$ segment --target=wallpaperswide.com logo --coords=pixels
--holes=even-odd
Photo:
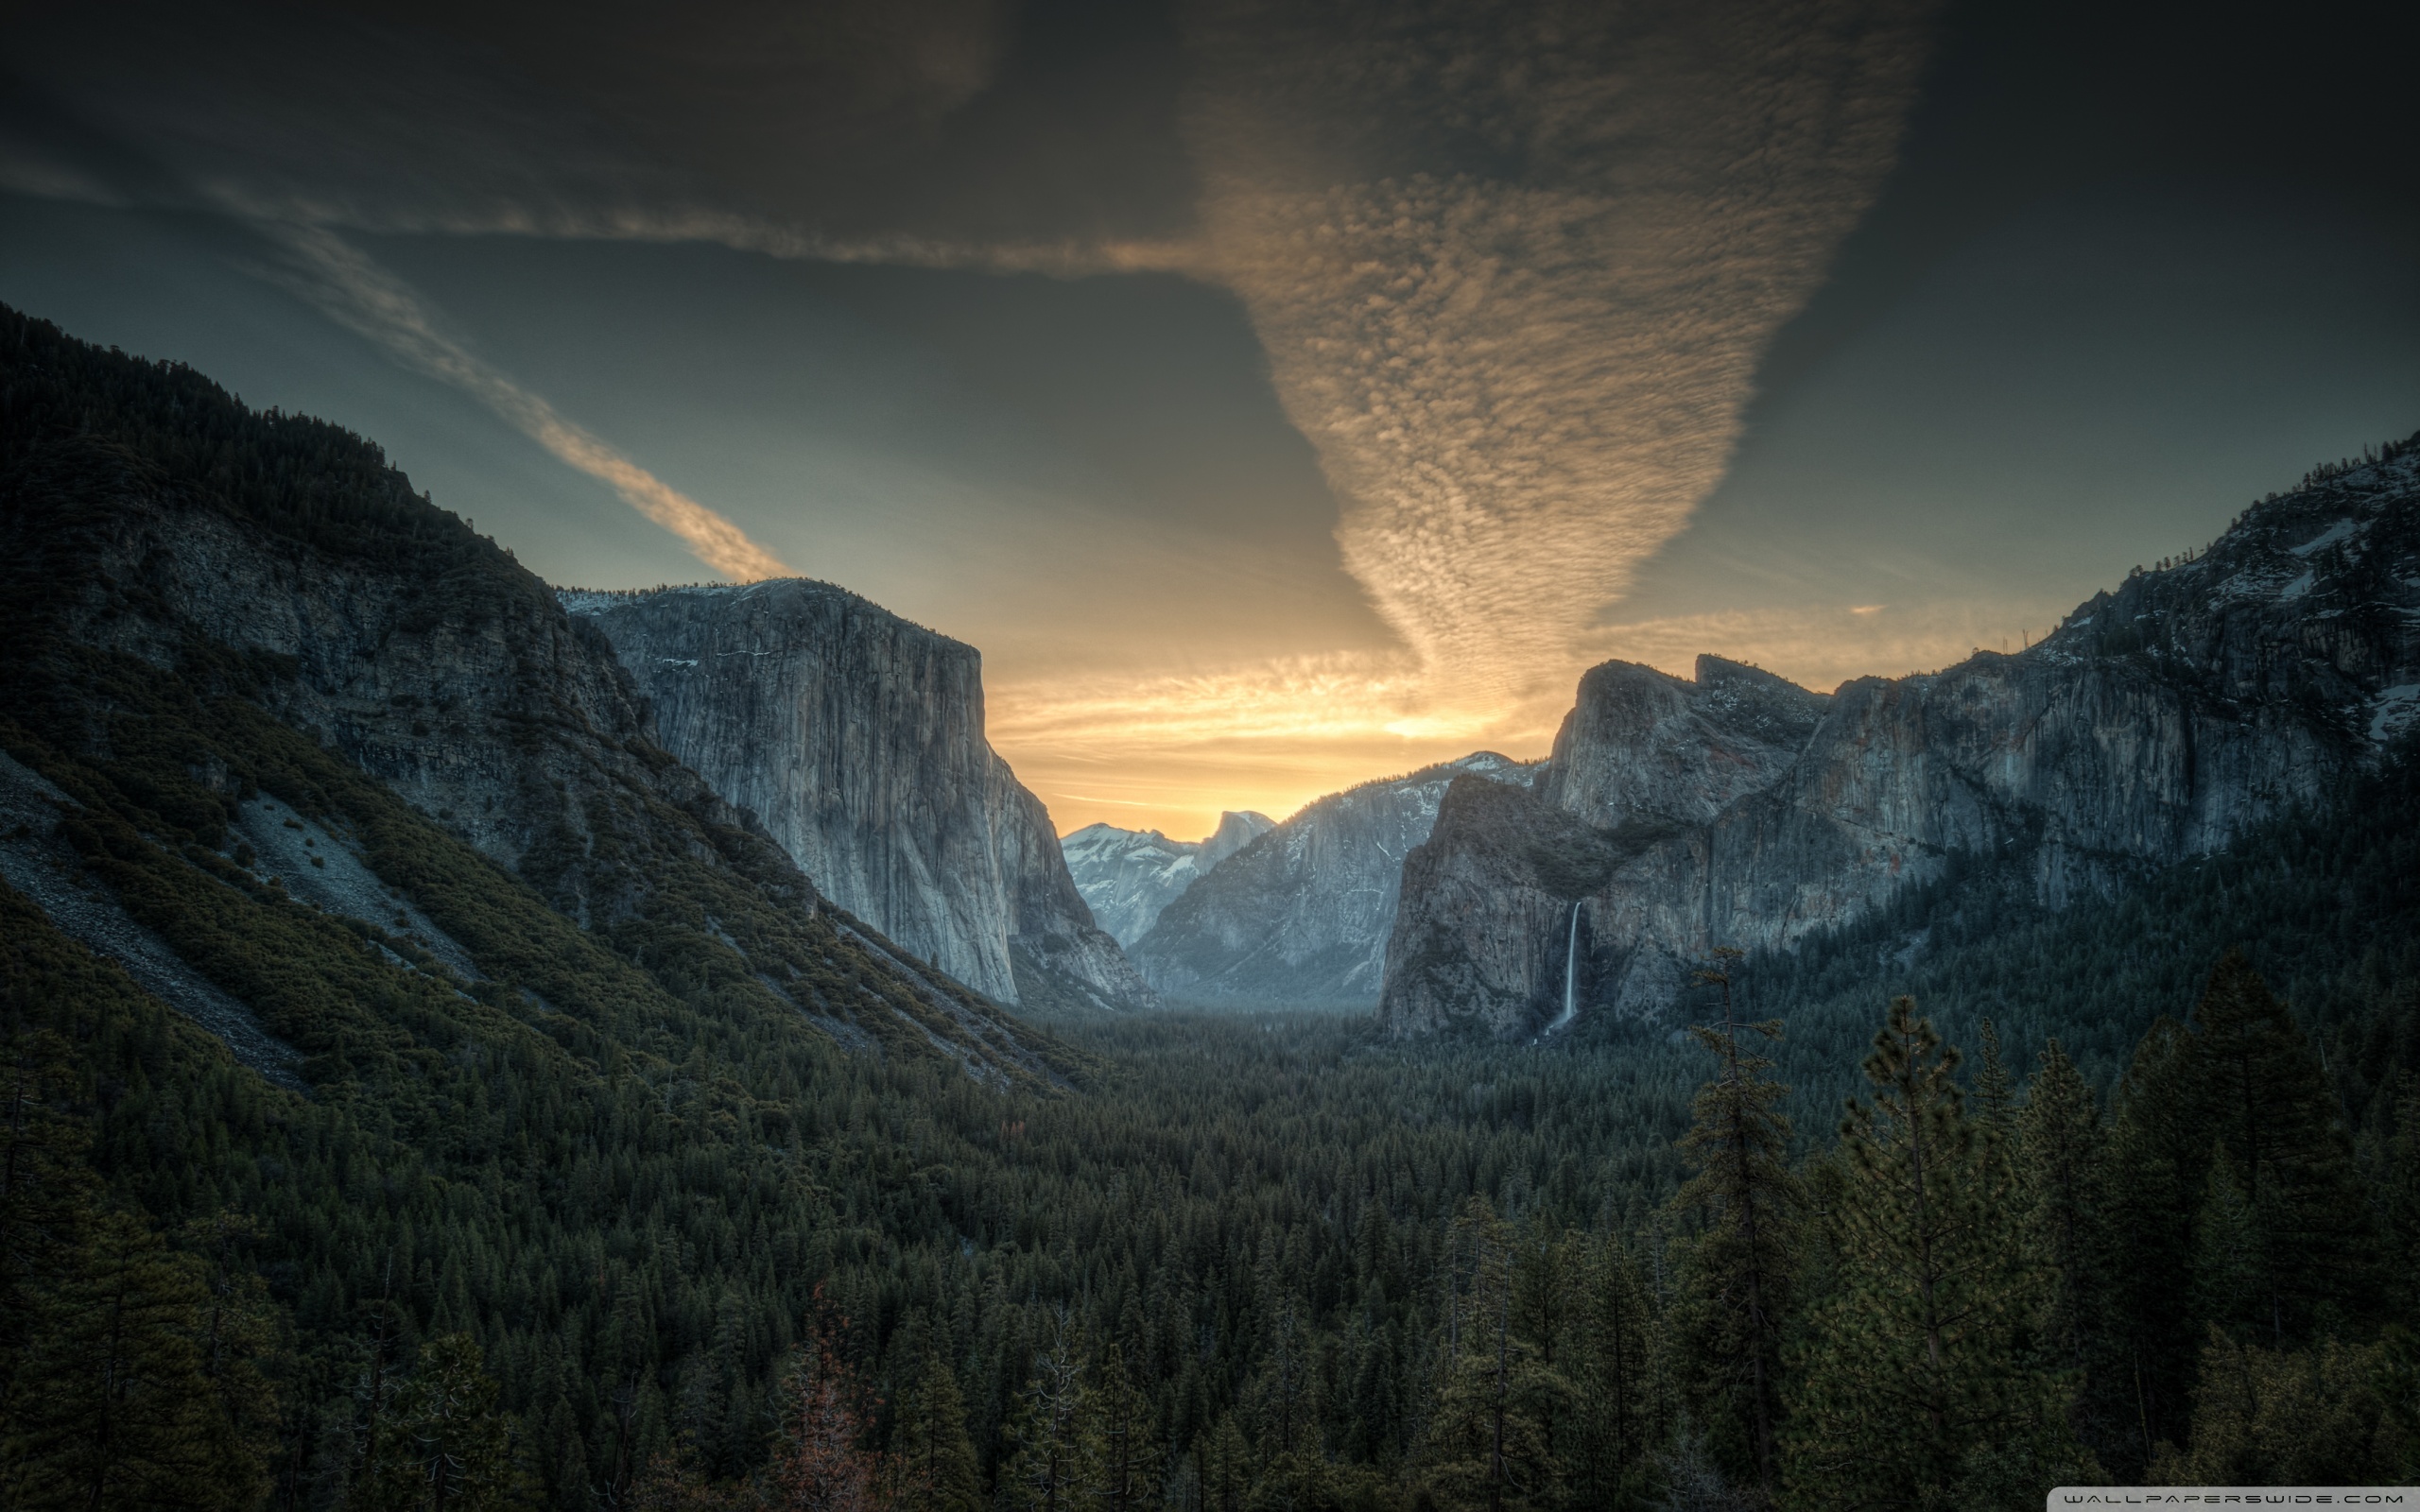
[[[2280,1506],[2402,1507],[2420,1509],[2420,1488],[2406,1486],[2062,1486],[2048,1493],[2046,1512],[2086,1507],[2238,1507]]]

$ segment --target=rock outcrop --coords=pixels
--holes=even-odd
[[[1064,836],[1062,847],[1069,871],[1098,924],[1124,946],[1131,947],[1150,930],[1164,908],[1223,860],[1275,826],[1275,821],[1254,811],[1223,812],[1215,832],[1201,842],[1172,840],[1157,830],[1137,832],[1097,822]]]
[[[1533,796],[1460,782],[1446,794],[1431,836],[1409,859],[1388,954],[1381,1017],[1399,1035],[1469,1022],[1512,1037],[1554,1022],[1569,981],[1582,1010],[1653,1017],[1668,1008],[1687,970],[1715,947],[1781,947],[1858,918],[1905,888],[1943,877],[1957,857],[1997,868],[2052,908],[2108,894],[2147,870],[2214,850],[2284,806],[2320,797],[2345,769],[2373,758],[2420,713],[2420,458],[2406,445],[2378,462],[2320,471],[2296,492],[2256,505],[2206,553],[2143,574],[2081,606],[2052,636],[2016,655],[1983,653],[1937,675],[1853,680],[1826,697],[1715,658],[1701,658],[1694,682],[1617,662],[1589,671]]]
[[[1152,928],[1132,949],[1133,960],[1165,997],[1200,1003],[1370,1005],[1378,996],[1406,856],[1427,836],[1445,791],[1458,778],[1519,789],[1534,776],[1537,766],[1483,752],[1396,778],[1374,782],[1322,798],[1237,850],[1164,908]]]
[[[787,578],[737,587],[677,588],[628,594],[562,591],[562,603],[612,644],[647,700],[656,739],[731,803],[752,814],[828,897],[959,981],[1002,1002],[1036,1008],[1123,1008],[1148,1005],[1152,996],[1113,938],[1097,927],[1066,868],[1046,809],[986,742],[979,652],[905,620],[840,588]]]
[[[13,767],[9,802],[26,812],[0,840],[37,903],[265,1069],[281,1074],[283,1051],[197,985],[208,962],[181,977],[152,937],[123,927],[112,905],[72,906],[27,870],[46,867],[89,892],[108,868],[182,867],[232,899],[267,897],[349,920],[385,970],[429,974],[566,1022],[642,1011],[652,992],[699,993],[727,1021],[753,1013],[810,1022],[857,1049],[945,1055],[983,1079],[1059,1076],[1033,1047],[1047,1043],[977,996],[901,967],[870,927],[831,903],[762,831],[653,740],[641,695],[595,623],[567,614],[534,575],[420,494],[367,441],[315,420],[252,412],[196,373],[97,350],[0,308],[0,628],[13,654],[0,673],[0,730],[41,783]],[[512,909],[552,906],[594,943],[534,965],[532,927],[464,902],[510,896]],[[125,906],[147,930],[184,914],[149,893]],[[533,974],[562,978],[551,1006],[526,986]],[[451,937],[428,917],[449,908]],[[628,970],[666,973],[649,987]]]

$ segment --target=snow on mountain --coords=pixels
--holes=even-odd
[[[1124,946],[1149,932],[1162,910],[1217,865],[1274,826],[1274,821],[1256,812],[1223,812],[1215,833],[1201,842],[1174,840],[1155,830],[1136,832],[1100,823],[1084,827],[1061,841],[1067,867],[1098,924]]]
[[[1167,906],[1129,955],[1166,998],[1196,1004],[1368,1004],[1378,996],[1406,854],[1428,836],[1443,793],[1459,778],[1477,778],[1520,790],[1536,782],[1542,765],[1480,752],[1395,778],[1378,780],[1319,799],[1251,844]]]

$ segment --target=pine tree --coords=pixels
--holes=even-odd
[[[2191,1059],[2199,1105],[2231,1159],[2255,1214],[2260,1238],[2259,1284],[2273,1348],[2297,1340],[2361,1297],[2377,1283],[2375,1236],[2340,1109],[2308,1040],[2240,953],[2230,953],[2217,967],[2195,1015]]]
[[[2108,1141],[2093,1091],[2055,1038],[2048,1041],[2017,1123],[2017,1160],[2024,1243],[2030,1256],[2047,1274],[2048,1294],[2037,1327],[2047,1359],[2080,1377],[2076,1416],[2079,1436],[2098,1453],[2123,1447],[2131,1414],[2119,1384],[2124,1374],[2110,1336],[2110,1228]]]
[[[1202,1512],[1244,1512],[1253,1481],[1252,1453],[1234,1414],[1223,1414],[1196,1452],[1201,1467]]]
[[[2111,1212],[2123,1216],[2110,1228],[2108,1333],[2118,1369],[2127,1429],[2111,1462],[2112,1473],[2140,1477],[2159,1444],[2180,1438],[2189,1423],[2190,1396],[2200,1336],[2192,1313],[2192,1225],[2205,1189],[2211,1143],[2199,1106],[2188,1031],[2165,1016],[2152,1023],[2138,1045],[2117,1094],[2110,1143],[2108,1201]]]
[[[892,1437],[902,1488],[895,1504],[904,1512],[976,1512],[981,1502],[980,1479],[975,1449],[966,1431],[963,1399],[956,1374],[937,1349],[927,1349],[917,1382],[900,1401]]]
[[[0,1452],[10,1470],[12,1503],[27,1507],[148,1505],[237,1508],[256,1502],[268,1484],[254,1437],[231,1423],[208,1372],[204,1342],[211,1301],[198,1262],[170,1251],[157,1234],[125,1213],[87,1210],[75,1222],[79,1232],[30,1308],[30,1344],[9,1383],[9,1436]]]
[[[1770,1501],[1776,1488],[1784,1331],[1796,1301],[1804,1195],[1786,1163],[1791,1127],[1778,1108],[1789,1090],[1770,1077],[1771,1059],[1742,1050],[1743,1032],[1771,1043],[1782,1036],[1778,1020],[1741,1026],[1733,1018],[1732,981],[1726,971],[1699,973],[1721,991],[1722,1020],[1690,1031],[1718,1060],[1717,1074],[1696,1096],[1693,1125],[1680,1144],[1694,1172],[1674,1198],[1674,1208],[1699,1229],[1682,1249],[1669,1342],[1684,1398],[1720,1460],[1754,1477]]]
[[[1953,1074],[1957,1059],[1905,997],[1894,1000],[1864,1067],[1875,1101],[1852,1103],[1841,1128],[1845,1186],[1832,1217],[1841,1289],[1815,1309],[1802,1367],[1789,1398],[1789,1480],[1797,1498],[1839,1508],[2027,1505],[2083,1462],[2066,1421],[2070,1384],[2022,1355],[2029,1320],[2039,1312],[2039,1276],[2002,1231],[1981,1132],[1965,1117]]]
[[[1535,1343],[1517,1330],[1513,1303],[1513,1244],[1507,1227],[1483,1197],[1468,1199],[1450,1234],[1445,1315],[1440,1345],[1440,1384],[1431,1412],[1426,1452],[1429,1485],[1442,1505],[1493,1511],[1551,1504],[1561,1488],[1562,1469],[1547,1439],[1544,1422],[1570,1411],[1569,1384],[1544,1365]]]
[[[1111,1343],[1076,1424],[1080,1482],[1085,1493],[1085,1504],[1104,1512],[1128,1512],[1158,1503],[1161,1456],[1150,1401],[1127,1370],[1122,1346]]]
[[[479,1512],[508,1504],[519,1488],[510,1452],[511,1421],[498,1404],[499,1385],[486,1374],[479,1346],[469,1334],[457,1332],[431,1339],[423,1347],[411,1376],[394,1397],[400,1452],[389,1457],[385,1470],[390,1485],[389,1503],[434,1512]]]
[[[1034,1357],[1031,1372],[1013,1416],[1003,1434],[1006,1453],[996,1486],[1001,1504],[1016,1512],[1072,1512],[1082,1504],[1082,1465],[1080,1429],[1087,1417],[1090,1392],[1085,1378],[1085,1342],[1080,1324],[1063,1312],[1054,1318],[1047,1343]]]
[[[1634,1255],[1616,1233],[1593,1247],[1584,1273],[1582,1332],[1573,1370],[1580,1425],[1569,1490],[1573,1505],[1613,1508],[1635,1500],[1647,1487],[1654,1450],[1663,1440],[1663,1392],[1653,1366],[1658,1347],[1645,1281]]]
[[[2267,1248],[2258,1216],[2222,1142],[2215,1147],[2195,1223],[2191,1300],[2194,1315],[2207,1327],[2238,1341],[2255,1336],[2268,1321],[2270,1290],[2266,1283]]]
[[[2163,1484],[2241,1486],[2377,1484],[2399,1472],[2402,1446],[2379,1392],[2381,1349],[2329,1338],[2303,1350],[2273,1351],[2213,1332],[2203,1357],[2189,1440],[2182,1450],[2164,1445],[2150,1472]]]

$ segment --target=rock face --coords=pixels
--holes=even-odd
[[[564,606],[611,643],[648,703],[656,737],[728,801],[751,813],[830,898],[961,982],[1003,1002],[1035,1007],[1129,1008],[1152,997],[1114,939],[1098,929],[1069,874],[1045,808],[986,743],[979,653],[831,585],[786,578],[738,587],[679,588],[638,593],[561,593]]]
[[[1087,826],[1066,836],[1061,843],[1067,868],[1098,923],[1123,945],[1131,947],[1149,931],[1166,906],[1226,858],[1275,826],[1275,821],[1257,812],[1223,812],[1214,834],[1200,842],[1171,840],[1157,830],[1136,832],[1100,823]]]
[[[1459,782],[1445,794],[1432,835],[1409,857],[1387,959],[1381,1018],[1398,1035],[1473,1022],[1505,1037],[1531,1033],[1561,1014],[1567,980],[1582,1012],[1660,1015],[1693,965],[1714,947],[1786,947],[1811,932],[1849,922],[1910,886],[1941,877],[1958,855],[2007,868],[2053,908],[2108,893],[2146,870],[2214,850],[2283,806],[2318,796],[2344,769],[2372,759],[2420,713],[2420,458],[2406,443],[2379,462],[2318,472],[2298,491],[2256,505],[2205,554],[2130,579],[2079,608],[2052,636],[2016,656],[1983,653],[1934,676],[1853,680],[1826,697],[1714,657],[1700,659],[1694,682],[1617,662],[1589,671],[1534,793]]]
[[[1378,996],[1406,854],[1426,838],[1447,787],[1461,778],[1490,787],[1522,788],[1534,775],[1537,766],[1484,752],[1397,778],[1370,782],[1319,799],[1239,850],[1163,909],[1153,926],[1132,948],[1133,960],[1164,996],[1203,1003],[1368,1005]]]
[[[518,997],[526,938],[485,918],[486,945],[467,954],[419,911],[425,900],[475,894],[442,864],[410,850],[411,874],[371,874],[365,842],[297,811],[337,804],[272,754],[297,732],[319,753],[368,776],[580,927],[640,962],[712,961],[717,1014],[806,1017],[847,1044],[945,1055],[979,1076],[1054,1075],[1030,1045],[1045,1042],[964,988],[937,986],[889,958],[857,919],[832,906],[762,830],[656,744],[639,691],[593,621],[572,616],[508,553],[429,503],[365,440],[313,420],[253,413],[196,373],[97,350],[0,308],[0,625],[13,655],[0,673],[0,709],[69,768],[112,782],[147,758],[211,798],[182,812],[176,856],[216,887],[293,882],[286,895],[424,954],[463,984]],[[72,907],[35,889],[36,902],[267,1070],[283,1057],[103,904]],[[96,810],[13,769],[8,801],[27,813],[0,842],[17,863],[65,866],[55,841]],[[149,730],[164,685],[178,690],[182,747],[150,756],[112,730]],[[605,1009],[568,1000],[535,1011],[578,1017]],[[596,1003],[639,998],[599,987]]]

